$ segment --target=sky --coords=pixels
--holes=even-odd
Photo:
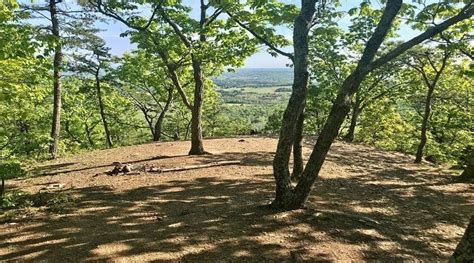
[[[137,47],[132,43],[130,43],[129,39],[125,37],[120,37],[120,34],[128,30],[126,26],[119,22],[115,21],[111,21],[107,23],[100,22],[96,25],[104,31],[98,33],[105,41],[108,47],[111,48],[111,53],[114,55],[121,55],[126,52],[134,49]],[[244,68],[285,68],[290,62],[288,58],[281,56],[273,57],[266,52],[266,48],[262,46],[261,50],[246,60]],[[192,7],[193,9],[191,16],[195,17],[199,16],[199,0],[183,0],[184,4]],[[361,1],[341,0],[341,10],[347,10],[359,5]],[[409,39],[416,33],[407,26],[402,26],[400,33],[402,39]],[[278,27],[276,31],[291,40],[292,30],[289,28]],[[339,25],[344,28],[347,28],[349,24],[349,19],[346,17],[338,21]],[[60,4],[73,8],[74,4],[73,0],[67,0]],[[285,2],[299,5],[300,1],[298,0],[282,0]],[[287,47],[283,50],[290,52],[292,51],[291,47]]]
[[[117,22],[102,26],[102,28],[106,30],[100,34],[107,44],[111,49],[111,53],[115,55],[120,55],[127,51],[133,50],[136,47],[126,38],[119,37],[120,33],[126,31],[127,27]],[[273,57],[265,51],[266,49],[263,45],[260,51],[247,59],[243,68],[284,68],[291,62],[287,57],[281,56]],[[193,9],[191,15],[195,17],[199,16],[200,1],[196,0],[183,0],[183,3],[192,7]],[[278,28],[278,33],[285,35],[289,39],[291,39],[292,29],[284,28]],[[283,0],[285,2],[299,5],[300,1],[298,0]],[[346,6],[352,6],[355,4],[347,4],[348,1],[354,3],[359,1],[352,1],[344,0],[341,2],[346,2]],[[287,51],[291,51],[290,47],[284,49]]]

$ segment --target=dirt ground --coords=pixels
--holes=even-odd
[[[42,260],[58,262],[79,261],[228,261],[258,262],[267,261],[359,261],[364,260],[401,261],[430,261],[447,259],[460,239],[467,224],[470,213],[474,212],[474,188],[470,184],[452,183],[451,177],[428,165],[415,165],[411,156],[398,153],[380,151],[366,146],[336,142],[333,146],[310,198],[307,209],[289,212],[276,212],[265,207],[272,199],[274,187],[271,164],[277,140],[269,138],[206,139],[205,146],[213,155],[188,157],[189,142],[157,143],[92,152],[43,164],[34,170],[43,176],[8,182],[19,188],[33,193],[52,182],[65,184],[65,192],[77,197],[73,209],[59,215],[36,209],[24,218],[0,226],[0,260],[25,262]],[[212,162],[222,160],[242,160],[242,165],[227,166],[161,174],[143,173],[139,175],[109,176],[102,173],[111,170],[111,163],[117,160],[139,166],[145,164],[163,167],[171,167]]]

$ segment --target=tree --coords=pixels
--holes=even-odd
[[[365,108],[385,97],[393,97],[398,93],[403,92],[402,86],[406,85],[407,82],[402,81],[399,75],[395,72],[396,70],[400,71],[400,67],[393,63],[388,66],[376,71],[371,74],[363,81],[359,90],[355,94],[351,103],[350,124],[347,133],[344,137],[344,141],[352,142],[355,136],[355,132],[359,117]]]
[[[69,10],[69,8],[60,8],[61,0],[47,0],[47,7],[41,3],[21,4],[22,11],[29,14],[30,19],[40,19],[41,23],[37,26],[38,30],[44,32],[43,36],[38,38],[49,44],[50,49],[53,53],[53,70],[52,74],[53,100],[51,137],[50,154],[53,159],[57,158],[59,154],[59,147],[61,126],[62,88],[61,76],[64,66],[64,48],[75,44],[75,41],[84,33],[83,26],[92,24],[94,18],[88,13],[83,10]],[[44,27],[43,23],[49,24]]]
[[[179,2],[147,1],[143,4],[150,4],[152,8],[149,20],[139,16],[130,16],[126,18],[124,11],[137,9],[137,4],[111,1],[92,0],[91,3],[98,11],[123,23],[132,29],[147,35],[153,42],[155,50],[162,59],[175,86],[184,103],[192,111],[191,134],[191,148],[189,155],[205,154],[202,138],[202,110],[204,101],[205,75],[206,67],[211,72],[217,73],[225,66],[241,66],[244,59],[256,51],[254,42],[249,40],[246,34],[242,34],[237,27],[228,21],[217,18],[222,14],[222,9],[218,7],[214,8],[214,2],[200,1],[199,16],[196,20],[188,12],[192,10]],[[192,103],[181,87],[177,69],[185,63],[189,63],[192,70],[194,87]],[[169,38],[169,28],[181,44],[172,43],[178,47],[173,51],[179,51],[172,56],[168,51],[170,47]]]
[[[53,159],[58,158],[58,152],[60,136],[61,103],[61,75],[63,55],[62,52],[62,46],[60,33],[59,26],[59,22],[57,6],[58,2],[55,0],[49,0],[49,10],[51,21],[51,33],[53,37],[54,54],[53,63],[53,118],[51,134],[52,142],[50,149],[51,154]]]
[[[445,30],[450,26],[460,21],[470,18],[474,13],[472,2],[467,4],[458,14],[428,29],[417,36],[399,45],[376,59],[377,53],[402,6],[402,0],[388,0],[386,6],[374,32],[368,40],[363,53],[356,67],[344,81],[339,90],[326,122],[309,158],[298,184],[294,187],[290,184],[288,164],[289,155],[288,150],[293,142],[295,126],[298,114],[301,113],[301,108],[304,104],[306,93],[306,89],[293,89],[292,95],[283,119],[283,123],[276,155],[274,161],[274,174],[276,181],[276,195],[272,205],[279,209],[290,210],[302,207],[308,198],[313,185],[319,173],[328,151],[340,128],[349,110],[352,96],[359,89],[362,82],[368,74],[381,67],[399,56],[412,47],[424,41]],[[307,9],[312,10],[312,6],[305,6],[303,1],[302,10]],[[295,21],[295,33],[298,27]],[[301,12],[310,12],[306,10]]]
[[[424,104],[424,112],[421,126],[420,141],[416,154],[415,163],[421,163],[425,146],[427,142],[427,134],[429,122],[432,112],[433,94],[438,82],[448,63],[448,59],[451,55],[451,53],[446,47],[437,54],[433,54],[436,52],[425,50],[413,51],[408,54],[408,59],[405,63],[416,71],[421,75],[423,82],[427,88],[426,98]]]
[[[112,72],[112,76],[119,80],[119,89],[122,94],[131,100],[134,105],[138,108],[143,115],[151,133],[153,141],[160,141],[163,131],[163,123],[166,115],[171,107],[174,97],[175,92],[172,84],[166,76],[166,73],[161,61],[153,55],[142,50],[129,54],[125,54],[116,70]]]
[[[28,155],[40,155],[49,141],[48,136],[43,135],[50,132],[49,122],[44,122],[50,109],[43,104],[48,95],[47,88],[52,83],[42,77],[48,74],[48,67],[47,60],[39,56],[45,47],[42,42],[38,40],[34,28],[30,25],[22,23],[22,19],[27,18],[27,14],[19,12],[16,2],[9,4],[3,1],[0,5],[0,159],[13,158]]]
[[[309,98],[305,103],[309,105],[310,119],[317,126],[315,134],[319,133],[330,110],[330,106],[334,100],[338,88],[355,67],[366,44],[370,37],[370,33],[375,29],[383,11],[375,8],[367,2],[362,2],[359,6],[351,9],[347,12],[350,16],[350,25],[346,31],[332,19],[326,19],[318,22],[318,27],[313,30],[310,42],[310,65],[312,77],[312,82],[309,94]],[[400,90],[399,84],[394,83],[395,73],[398,68],[395,62],[368,75],[367,79],[362,82],[360,90],[356,92],[351,104],[349,127],[344,138],[347,142],[353,141],[358,120],[364,108],[384,97],[392,95]],[[391,29],[387,34],[385,42],[396,36],[396,31],[399,27],[400,21],[394,21]],[[333,16],[338,18],[342,17],[343,13],[339,13],[335,10],[331,10]]]
[[[294,164],[293,178],[299,178],[303,168],[302,145],[304,122],[304,114],[305,104],[297,101],[305,102],[309,79],[308,64],[308,53],[309,51],[308,42],[310,30],[315,24],[315,17],[319,17],[324,10],[326,2],[324,1],[319,2],[315,0],[302,0],[299,13],[294,5],[288,5],[272,1],[267,2],[259,1],[250,1],[246,4],[255,11],[251,14],[245,7],[245,5],[236,5],[224,4],[225,11],[233,20],[246,30],[260,42],[266,45],[271,55],[281,55],[288,58],[293,62],[294,72],[294,80],[292,88],[292,95],[288,104],[287,110],[284,112],[282,125],[277,150],[273,164],[275,170],[283,171],[287,175],[285,180],[276,180],[278,184],[284,188],[290,184],[288,167],[289,159],[293,148]],[[284,24],[294,20],[293,41],[293,45],[294,53],[289,53],[281,49],[279,46],[285,46],[289,42],[283,37],[275,34],[275,31],[267,27],[269,24],[276,23]]]
[[[105,47],[105,42],[99,38],[95,37],[93,38],[89,38],[90,43],[89,54],[75,55],[72,68],[79,72],[92,75],[94,79],[94,86],[96,93],[98,103],[99,111],[104,129],[106,142],[107,147],[112,147],[113,143],[106,112],[103,96],[102,85],[103,77],[108,66],[109,66],[111,57],[109,53],[109,48]]]
[[[87,149],[96,148],[99,144],[97,142],[103,139],[103,133],[99,129],[101,122],[101,118],[97,110],[97,97],[95,93],[91,91],[90,79],[81,79],[74,76],[69,76],[64,78],[64,95],[63,99],[64,119],[65,142],[69,151],[74,151],[77,146],[81,149],[85,148]],[[68,138],[71,142],[67,142]]]

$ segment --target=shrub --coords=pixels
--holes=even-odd
[[[4,210],[17,208],[28,207],[33,205],[32,201],[29,198],[29,194],[25,192],[17,190],[14,190],[4,193],[4,195],[0,197],[0,209]]]
[[[0,163],[0,175],[1,181],[0,196],[3,196],[5,191],[5,180],[25,176],[27,175],[27,173],[22,167],[20,162],[16,161],[10,161],[6,162]]]
[[[21,208],[34,207],[46,207],[47,210],[53,212],[62,212],[67,209],[71,207],[75,200],[70,195],[63,193],[55,193],[41,192],[34,194],[30,194],[26,192],[17,190],[12,190],[6,192],[3,197],[0,198],[0,210],[8,210]]]

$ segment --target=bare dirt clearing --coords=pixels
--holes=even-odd
[[[277,140],[268,138],[206,139],[205,146],[213,155],[186,157],[190,142],[157,143],[98,151],[46,163],[34,169],[45,176],[8,182],[32,193],[51,183],[65,184],[64,191],[77,197],[74,208],[67,213],[53,214],[38,210],[13,223],[0,225],[0,260],[47,261],[108,260],[121,261],[158,261],[162,260],[211,261],[365,260],[369,259],[392,260],[422,260],[447,259],[461,237],[474,207],[474,190],[471,184],[451,183],[451,177],[429,166],[412,164],[412,157],[404,154],[379,151],[369,147],[338,142],[334,144],[312,193],[307,209],[289,212],[278,212],[265,208],[273,196],[272,158]],[[113,161],[168,167],[198,164],[226,160],[242,160],[242,164],[161,174],[145,173],[139,175],[109,176],[102,173],[110,170]]]

